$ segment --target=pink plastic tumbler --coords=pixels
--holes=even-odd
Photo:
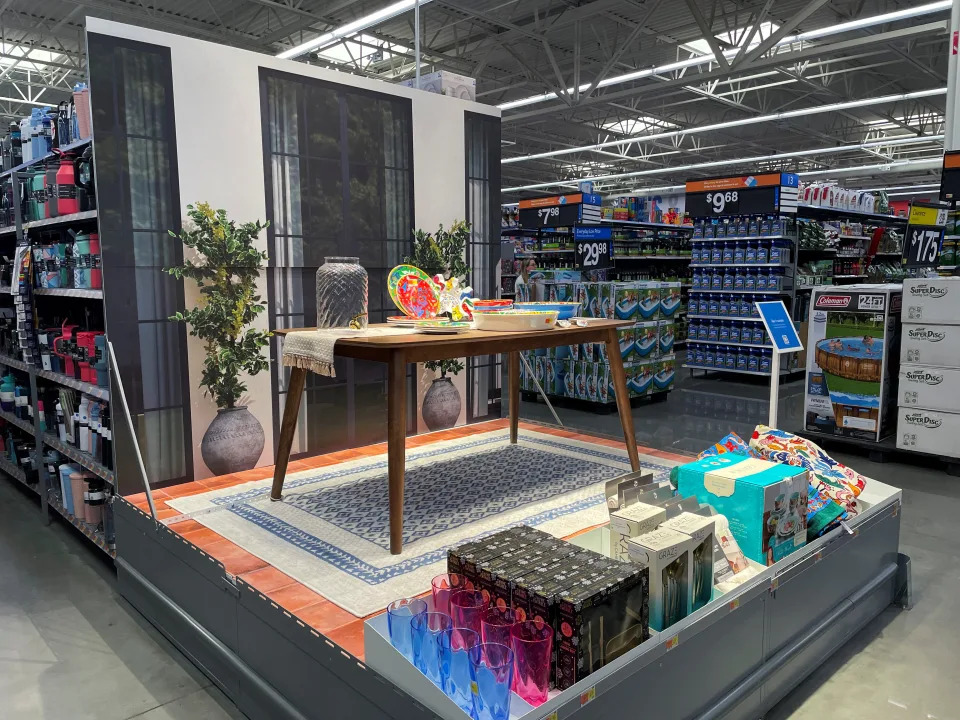
[[[515,624],[511,630],[512,648],[515,656],[514,671],[514,691],[532,706],[538,706],[547,700],[552,659],[553,632],[550,626],[538,621],[523,621]]]
[[[454,627],[468,628],[480,634],[482,614],[487,605],[481,592],[476,590],[460,590],[452,594],[450,598],[450,614],[453,620]]]

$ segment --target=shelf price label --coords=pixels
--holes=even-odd
[[[927,203],[915,203],[911,205],[903,250],[903,265],[908,268],[936,267],[939,263],[945,225],[947,221],[947,209],[938,205]]]
[[[612,230],[607,227],[577,227],[574,232],[575,246],[575,259],[576,267],[582,270],[599,270],[613,267],[613,253]]]

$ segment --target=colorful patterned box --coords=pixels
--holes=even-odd
[[[654,376],[654,382],[653,386],[654,392],[664,392],[672,389],[675,381],[675,357],[671,355],[669,358],[662,358],[658,363],[657,370]]]
[[[746,556],[761,564],[770,565],[806,545],[806,511],[808,495],[808,472],[799,467],[766,461],[726,452],[686,464],[678,468],[678,493],[683,496],[694,496],[701,503],[710,505],[728,518],[731,531]]]
[[[637,358],[642,359],[654,358],[659,357],[660,328],[658,321],[649,321],[638,323],[635,327],[635,331],[636,337],[634,345],[634,353]]]
[[[675,325],[673,320],[659,320],[659,351],[660,355],[664,355],[672,353],[675,339]]]
[[[639,293],[638,289],[634,283],[616,283],[614,286],[614,310],[616,319],[633,321],[637,319],[639,314]]]

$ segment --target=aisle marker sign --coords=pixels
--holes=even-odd
[[[803,346],[795,327],[782,300],[775,301],[764,301],[756,303],[761,319],[773,346],[773,353],[770,373],[771,377],[769,414],[768,425],[772,428],[777,428],[777,414],[779,395],[780,355],[785,353],[801,351]]]

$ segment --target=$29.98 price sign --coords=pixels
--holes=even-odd
[[[608,239],[575,239],[575,253],[576,267],[582,270],[599,270],[613,267],[613,242]]]

